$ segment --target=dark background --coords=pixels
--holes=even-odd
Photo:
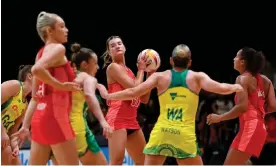
[[[83,46],[93,49],[100,57],[105,50],[105,42],[108,37],[112,35],[117,35],[121,36],[127,49],[126,56],[126,62],[128,67],[132,69],[135,74],[137,72],[136,63],[137,57],[140,51],[147,48],[152,48],[159,52],[161,59],[161,66],[159,72],[170,68],[169,58],[174,47],[179,44],[187,44],[190,48],[192,52],[192,69],[196,71],[201,71],[205,72],[212,78],[218,81],[233,83],[238,74],[233,68],[233,60],[238,50],[245,46],[252,47],[259,51],[263,51],[267,59],[275,69],[270,73],[275,73],[276,59],[274,52],[275,51],[276,35],[275,29],[276,11],[273,5],[266,5],[249,3],[243,4],[240,2],[235,4],[231,3],[224,3],[198,2],[195,4],[191,4],[186,1],[179,2],[175,1],[148,1],[147,3],[140,1],[82,1],[78,0],[72,1],[48,1],[44,0],[34,1],[7,0],[2,2],[1,35],[2,46],[1,59],[1,83],[7,80],[16,79],[19,65],[24,64],[33,64],[36,54],[43,44],[38,35],[36,29],[36,19],[40,11],[44,11],[59,14],[65,21],[66,25],[69,30],[69,41],[66,45],[68,58],[70,58],[70,44],[77,42]],[[154,102],[152,109],[154,113],[149,113],[149,109],[142,108],[138,111],[146,114],[148,124],[154,124],[158,116],[159,112],[156,91],[153,91],[151,98]],[[106,84],[105,69],[100,69],[97,76],[100,83]],[[221,159],[214,157],[214,161],[222,165],[228,149],[225,149]],[[207,159],[209,160],[213,153],[206,150],[205,154],[212,154]],[[144,130],[145,138],[149,136],[150,129],[147,133]],[[99,63],[102,68],[103,61],[100,58]],[[209,148],[204,143],[202,147]],[[269,151],[267,152],[271,154],[276,154]],[[230,95],[231,100],[234,98]],[[209,130],[202,130],[208,132]]]
[[[126,56],[126,64],[136,73],[137,69],[135,65],[139,52],[147,48],[152,48],[159,52],[162,62],[159,72],[170,67],[168,59],[174,47],[178,44],[183,43],[188,45],[191,49],[193,62],[192,69],[198,71],[204,71],[216,80],[220,81],[233,83],[238,73],[233,70],[233,59],[240,48],[247,46],[263,51],[268,60],[275,66],[276,60],[274,53],[274,48],[276,33],[275,31],[276,27],[273,20],[276,20],[276,14],[267,7],[261,5],[223,4],[198,3],[196,6],[188,3],[172,2],[160,3],[152,2],[152,4],[132,1],[127,3],[112,1],[89,1],[85,2],[77,1],[39,1],[2,1],[2,20],[1,24],[2,32],[2,77],[1,82],[11,79],[16,79],[19,64],[33,64],[36,54],[43,44],[38,35],[36,29],[36,18],[40,11],[44,11],[56,13],[64,19],[69,30],[69,41],[66,45],[68,58],[70,55],[70,44],[78,41],[82,46],[92,48],[100,57],[105,50],[105,42],[108,37],[112,35],[117,35],[121,36],[127,49]],[[104,75],[105,70],[100,70],[97,76],[100,82],[105,83],[106,79]],[[100,58],[99,64],[102,66],[103,62]]]

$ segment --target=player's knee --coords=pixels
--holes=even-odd
[[[144,165],[145,160],[145,156],[142,152],[142,154],[137,154],[136,157],[133,158],[135,165]]]
[[[12,151],[10,146],[8,146],[4,149],[1,149],[1,154],[2,152],[1,157],[1,161],[3,165],[10,165],[12,160],[11,155],[12,157]]]
[[[108,165],[108,163],[105,156],[102,152],[100,152],[96,154],[97,158],[96,156],[96,164],[99,165]]]
[[[5,147],[7,148],[1,150],[1,151],[3,154],[3,155],[7,156],[11,156],[12,154],[12,150],[10,146]]]
[[[110,164],[113,165],[122,165],[124,159],[124,155],[119,155],[121,156],[117,155],[115,156],[110,158]]]
[[[143,159],[138,160],[134,161],[134,164],[137,165],[144,165],[145,160]]]
[[[11,165],[22,165],[22,164],[19,158],[17,157],[13,159],[12,158]]]

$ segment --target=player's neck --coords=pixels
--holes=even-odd
[[[23,89],[22,94],[24,98],[31,92],[31,88],[32,88],[30,84],[26,82],[23,82]]]
[[[173,67],[173,71],[174,70],[178,72],[181,72],[186,70],[188,68],[185,68]]]
[[[127,66],[125,64],[125,61],[113,61],[113,62],[123,66]]]
[[[240,75],[241,75],[247,72],[246,70],[239,70]]]
[[[53,39],[49,39],[45,42],[45,46],[46,45],[53,43],[60,43],[58,42],[57,41]]]

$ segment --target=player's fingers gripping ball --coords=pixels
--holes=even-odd
[[[137,60],[139,61],[142,60],[146,60],[146,70],[144,71],[148,72],[155,71],[160,67],[161,61],[159,54],[155,50],[151,49],[146,49],[141,52],[140,53]]]

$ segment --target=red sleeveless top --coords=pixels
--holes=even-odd
[[[265,111],[264,109],[265,97],[263,85],[263,80],[262,78],[259,74],[255,76],[255,77],[257,81],[257,87],[254,92],[248,95],[248,107],[247,111],[240,115],[239,118],[239,125],[240,123],[239,131],[230,147],[233,148],[240,150],[239,151],[245,152],[254,156],[259,157],[260,154],[266,139],[267,134],[266,129],[264,123],[264,119]],[[237,104],[238,100],[237,99],[237,94],[235,97],[235,103]]]
[[[69,114],[71,110],[71,92],[65,91],[61,91],[57,90],[51,86],[39,81],[39,89],[36,93],[38,100],[38,104],[36,109],[32,118],[32,139],[37,142],[43,144],[54,144],[62,142],[74,138],[74,133],[70,124],[69,118]],[[66,64],[56,67],[48,69],[51,75],[61,82],[72,82],[75,77],[74,73],[68,61]],[[38,54],[38,60],[42,55],[45,47],[41,48]]]
[[[260,74],[257,74],[255,77],[257,81],[257,87],[255,91],[251,93],[248,97],[248,110],[239,117],[241,121],[242,120],[247,120],[258,119],[263,120],[265,115],[265,111],[264,107],[265,101],[265,96],[263,84],[263,80]],[[235,102],[237,105],[237,95],[235,95]]]
[[[140,127],[136,119],[137,117],[137,110],[140,105],[140,99],[139,98],[135,99],[126,101],[118,100],[111,100],[107,101],[107,105],[109,106],[108,111],[106,117],[106,119],[110,126],[114,128],[114,130],[125,128],[126,129],[139,129]],[[117,82],[110,84],[108,84],[108,93],[112,93],[124,90],[125,88]],[[125,70],[130,78],[135,79],[135,75],[133,73],[129,68],[125,67]]]

